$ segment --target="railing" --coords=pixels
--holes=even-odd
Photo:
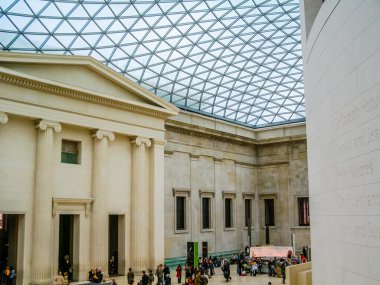
[[[164,264],[165,263],[168,267],[169,265],[170,270],[175,270],[179,264],[184,268],[186,261],[186,256],[181,256],[183,257],[179,257],[165,258]],[[218,252],[210,253],[209,251],[208,256],[209,256],[215,257],[213,256],[222,257],[228,259],[232,256],[230,255],[239,254],[240,250],[233,250],[231,251]]]

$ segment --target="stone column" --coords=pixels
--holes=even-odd
[[[93,204],[91,218],[91,266],[96,267],[101,267],[103,272],[108,272],[108,234],[109,230],[108,221],[108,204],[107,197],[108,175],[108,141],[113,141],[115,137],[112,132],[102,130],[98,130],[93,135],[94,139],[93,160],[92,186]]]
[[[150,195],[149,196],[151,200],[151,209],[150,217],[152,234],[151,235],[151,252],[153,253],[153,257],[150,261],[150,268],[155,268],[159,264],[164,262],[164,241],[165,237],[164,222],[165,218],[164,201],[164,180],[165,176],[164,171],[165,167],[164,154],[164,148],[166,141],[154,139],[153,144],[151,158],[152,156],[151,169],[151,174],[152,174]]]
[[[42,120],[35,126],[38,130],[37,149],[35,179],[34,202],[33,230],[31,268],[31,275],[32,284],[46,284],[51,283],[51,264],[53,263],[52,244],[53,221],[52,214],[53,173],[54,161],[54,132],[61,132],[61,125],[57,122]]]
[[[148,138],[138,137],[131,143],[133,144],[132,157],[132,173],[131,214],[131,266],[135,272],[139,273],[143,270],[146,270],[149,265],[149,256],[152,254],[149,251],[149,229],[151,226],[149,219],[149,199],[151,199],[149,191],[149,177],[148,164],[146,152],[146,148],[151,146],[151,142]]]

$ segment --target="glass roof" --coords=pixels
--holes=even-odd
[[[180,108],[256,128],[305,120],[305,110],[302,62],[300,36],[299,0],[209,0],[205,1],[193,0],[172,1],[166,0],[88,0],[76,1],[0,0],[0,46],[2,50],[91,56],[136,82],[146,89],[171,102]]]

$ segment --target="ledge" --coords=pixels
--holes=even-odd
[[[52,212],[53,218],[56,214],[58,209],[63,207],[66,206],[73,205],[72,210],[84,210],[87,217],[89,213],[91,205],[94,199],[92,198],[52,198],[52,205],[53,209]]]

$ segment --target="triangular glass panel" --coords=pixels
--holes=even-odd
[[[116,33],[112,33],[108,32],[107,34],[108,36],[112,41],[115,45],[118,45],[125,34],[126,33],[120,32]]]
[[[11,41],[15,38],[16,35],[14,34],[2,32],[0,32],[0,43],[4,48],[8,48],[7,47]]]
[[[90,48],[90,47],[81,37],[77,37],[77,38],[71,46],[71,48],[75,48],[74,49],[78,48],[82,49],[86,48]]]
[[[114,16],[111,9],[107,6],[109,5],[105,5],[101,7],[101,8],[96,15],[94,19],[105,18],[113,18]]]
[[[27,38],[26,39],[23,35],[19,35],[19,36],[10,46],[10,50],[15,49],[34,49],[34,47]]]
[[[57,30],[56,29],[55,33],[60,34],[76,34],[76,32],[75,31],[67,21],[64,21],[60,23]]]
[[[104,4],[98,3],[90,3],[84,2],[83,7],[88,13],[90,16],[91,17],[95,17],[99,12],[100,14],[101,9],[103,8]]]
[[[82,38],[86,40],[89,44],[90,46],[94,47],[96,43],[99,39],[101,36],[101,34],[90,34],[88,35],[82,35]]]
[[[10,8],[9,12],[14,13],[27,15],[31,15],[35,14],[33,12],[25,2],[26,1],[16,1],[16,4]],[[1,4],[3,4],[2,2]]]
[[[132,5],[131,4],[121,3],[116,3],[110,2],[108,5],[109,7],[117,17],[125,10],[130,6],[128,5]]]
[[[107,47],[114,46],[113,42],[105,35],[103,35],[99,42],[96,45],[97,48],[102,47]]]
[[[54,38],[55,37],[50,36],[48,40],[46,42],[43,47],[44,50],[59,50],[64,48],[65,47]]]
[[[20,16],[16,15],[8,15],[8,17],[17,28],[18,30],[22,31],[27,25],[33,21],[33,18],[29,17]]]
[[[45,40],[49,38],[49,36],[47,35],[29,34],[24,36],[26,37],[26,38],[38,48],[39,48],[44,44]]]
[[[76,37],[76,35],[57,35],[55,36],[58,41],[66,48],[68,48]]]
[[[17,30],[16,26],[11,22],[7,16],[4,16],[0,17],[0,25],[1,29],[8,31],[16,32]]]

